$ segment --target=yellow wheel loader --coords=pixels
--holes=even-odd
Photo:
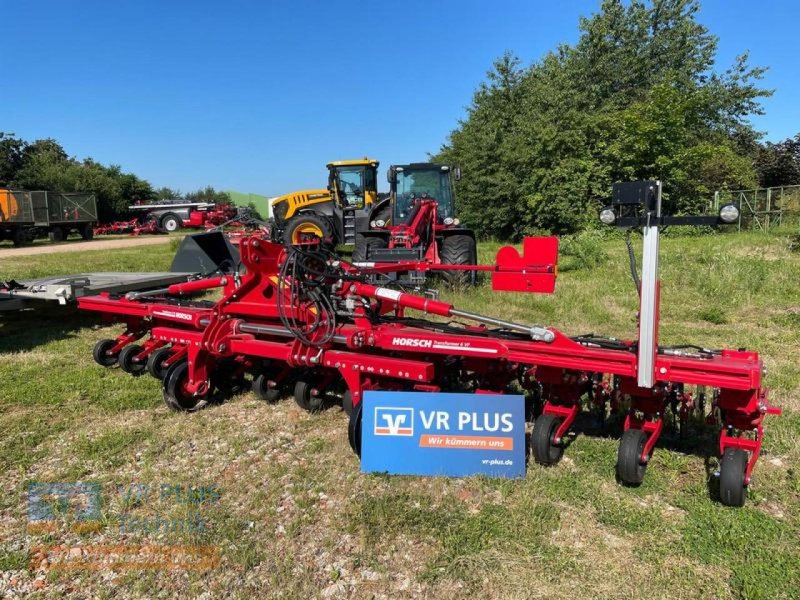
[[[328,188],[324,189],[299,191],[281,196],[272,201],[273,222],[272,227],[272,239],[287,245],[294,245],[320,239],[336,245],[355,245],[356,233],[369,228],[369,216],[371,208],[377,201],[377,176],[379,161],[366,158],[354,160],[335,161],[328,164]]]

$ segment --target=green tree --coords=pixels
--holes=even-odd
[[[666,182],[668,210],[693,211],[704,205],[712,189],[745,185],[755,181],[755,171],[747,149],[753,147],[758,136],[747,119],[760,111],[759,99],[769,93],[756,85],[764,70],[749,68],[746,56],[739,57],[729,71],[714,71],[717,38],[695,19],[700,4],[694,0],[656,0],[652,2],[605,0],[598,13],[579,21],[580,37],[574,46],[562,45],[525,69],[508,53],[498,60],[476,92],[466,114],[435,159],[462,166],[463,177],[457,194],[464,219],[482,234],[505,238],[541,231],[570,232],[596,223],[596,209],[607,201],[612,181],[656,177]]]
[[[755,161],[759,179],[759,185],[765,187],[800,184],[800,132],[794,138],[790,138],[778,143],[767,143],[756,151]]]

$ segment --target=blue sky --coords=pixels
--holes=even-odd
[[[0,129],[28,140],[53,136],[70,154],[120,166],[153,182],[186,191],[210,184],[220,188],[275,195],[300,188],[324,186],[326,161],[370,155],[387,164],[421,160],[439,147],[464,114],[473,92],[494,60],[508,49],[529,64],[560,43],[576,41],[578,17],[596,11],[599,0],[420,1],[389,2],[311,1],[275,2],[152,0],[0,0],[0,22],[4,23],[0,59]],[[749,49],[752,64],[771,67],[763,83],[777,92],[763,103],[767,114],[754,122],[774,142],[800,132],[797,104],[800,86],[792,31],[800,16],[800,3],[791,1],[707,0],[699,17],[720,38],[719,65],[728,66],[736,54]]]

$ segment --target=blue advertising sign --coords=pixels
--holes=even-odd
[[[524,398],[520,395],[487,395],[443,393],[368,391],[363,398],[361,464],[362,471],[397,474],[462,476],[481,474],[493,477],[525,477],[525,435]]]

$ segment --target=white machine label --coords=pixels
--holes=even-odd
[[[427,339],[408,338],[398,337],[394,337],[392,340],[392,346],[398,346],[420,348],[429,348],[433,347],[433,340]]]
[[[194,317],[192,314],[169,311],[161,310],[163,311],[154,311],[152,315],[182,320],[187,321],[192,321]]]
[[[401,296],[401,292],[399,291],[386,288],[378,288],[376,291],[376,296],[383,298],[389,299],[394,301],[398,301]]]

